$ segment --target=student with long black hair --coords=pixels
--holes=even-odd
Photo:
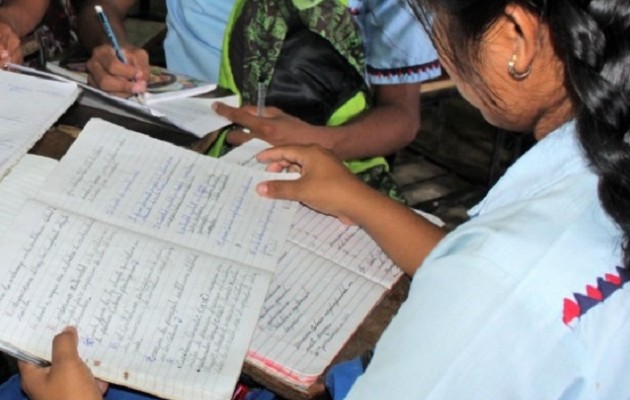
[[[402,269],[414,276],[408,298],[380,340],[366,372],[353,385],[346,399],[452,399],[467,398],[504,399],[630,399],[627,373],[630,362],[630,247],[630,34],[630,0],[427,0],[420,3],[410,0],[421,20],[429,21],[442,61],[464,96],[492,123],[509,130],[532,131],[539,142],[512,166],[481,203],[471,210],[471,219],[443,238],[436,228],[400,204],[372,191],[347,172],[329,153],[317,147],[288,146],[271,149],[257,156],[272,169],[288,168],[302,172],[300,180],[263,182],[257,189],[265,197],[292,199],[363,226]],[[23,377],[27,389],[44,374],[53,380],[56,364],[49,370],[30,370]]]

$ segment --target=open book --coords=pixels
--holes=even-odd
[[[291,174],[270,174],[225,163],[124,129],[100,120],[91,120],[37,194],[27,201],[12,225],[11,232],[0,238],[0,283],[0,312],[3,316],[2,348],[50,361],[51,338],[67,324],[77,325],[80,336],[79,351],[97,377],[168,398],[179,399],[229,399],[239,374],[265,296],[295,214],[296,203],[263,199],[255,193],[254,185],[263,179],[292,178]]]
[[[20,159],[44,134],[50,127],[68,108],[77,98],[81,90],[73,83],[44,80],[34,77],[6,71],[0,69],[0,178],[5,175],[6,171]]]

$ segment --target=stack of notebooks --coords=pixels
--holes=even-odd
[[[5,164],[13,170],[0,185],[0,233],[5,232],[0,240],[0,276],[1,349],[24,359],[50,361],[51,338],[66,325],[77,325],[80,336],[79,352],[97,377],[169,399],[230,399],[244,362],[306,394],[371,310],[402,274],[363,231],[293,202],[264,199],[255,193],[256,183],[270,179],[296,179],[295,174],[272,174],[246,165],[253,152],[238,159],[212,159],[98,119],[91,120],[59,163],[24,155],[25,150],[77,97],[76,85],[0,71],[1,98],[25,103],[46,94],[52,100],[27,126],[18,122],[11,128],[15,137],[34,131],[25,144],[14,144]],[[18,120],[0,107],[1,118]]]

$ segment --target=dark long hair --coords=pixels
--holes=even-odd
[[[427,28],[435,15],[446,17],[446,38],[450,52],[446,55],[459,73],[476,83],[483,83],[483,78],[477,75],[470,61],[477,61],[480,40],[489,27],[499,18],[508,4],[519,4],[539,14],[542,21],[549,26],[554,47],[565,68],[565,86],[572,99],[579,139],[594,170],[599,177],[599,197],[604,209],[616,222],[623,231],[623,261],[626,268],[630,268],[630,29],[630,0],[405,0]],[[435,43],[439,47],[444,48],[443,44]]]

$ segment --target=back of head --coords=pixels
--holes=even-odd
[[[525,8],[547,25],[555,51],[564,68],[564,85],[572,103],[573,115],[577,124],[579,139],[592,166],[599,177],[599,197],[604,208],[624,232],[624,265],[630,269],[630,22],[630,0],[406,0],[428,28],[434,19],[440,20],[440,26],[448,43],[436,43],[439,50],[450,49],[448,59],[461,75],[469,77],[476,82],[483,82],[483,77],[478,76],[475,68],[480,41],[488,30],[504,14],[508,6],[515,5]]]

